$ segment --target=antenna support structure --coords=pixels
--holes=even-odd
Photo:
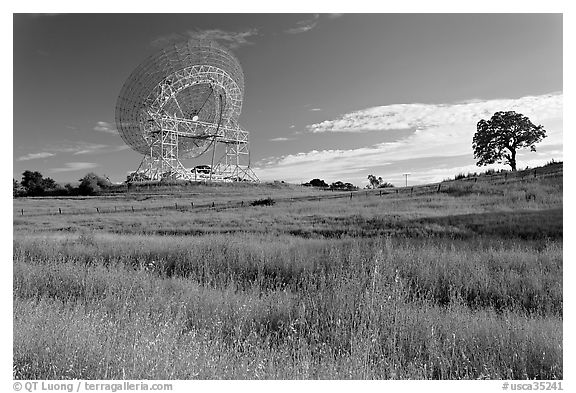
[[[238,61],[231,52],[213,41],[191,40],[186,42],[174,44],[151,56],[134,70],[122,88],[116,106],[116,122],[119,133],[125,142],[134,150],[142,154],[143,158],[138,168],[127,177],[130,182],[173,180],[224,182],[242,181],[257,182],[258,178],[250,166],[249,132],[241,128],[238,122],[244,94],[244,76]],[[183,163],[190,159],[203,160],[205,164],[188,167]]]

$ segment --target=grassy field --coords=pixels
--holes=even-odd
[[[215,379],[366,379],[562,379],[562,170],[557,172],[545,177],[447,182],[440,187],[405,189],[380,196],[379,191],[341,194],[285,185],[199,187],[189,192],[121,195],[97,198],[15,199],[13,280],[14,326],[13,374],[15,379]],[[274,206],[249,206],[250,201],[268,196],[278,201]],[[133,211],[113,208],[139,202],[149,209]],[[63,205],[70,214],[52,213]]]

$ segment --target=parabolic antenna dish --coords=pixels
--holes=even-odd
[[[215,134],[218,124],[224,127],[229,126],[231,121],[237,122],[240,115],[244,91],[244,76],[238,60],[231,52],[213,41],[191,40],[187,42],[174,44],[165,48],[149,57],[134,70],[122,88],[116,105],[116,121],[119,133],[125,142],[134,150],[145,155],[150,153],[150,148],[156,139],[155,134],[158,128],[154,118],[159,116],[171,116],[200,123],[194,128],[193,133],[197,138],[179,138],[178,148],[180,157],[185,158],[196,156],[204,150],[210,142],[209,137]],[[183,123],[178,125],[179,130],[187,125]],[[187,132],[191,131],[190,127],[185,127]]]
[[[204,40],[190,40],[171,45],[150,56],[133,71],[121,89],[116,106],[116,123],[120,136],[132,149],[144,155],[149,165],[156,165],[156,169],[150,167],[146,175],[149,180],[165,178],[169,171],[172,178],[190,179],[189,172],[183,167],[180,158],[197,158],[213,146],[215,154],[217,143],[227,146],[224,163],[218,162],[223,176],[232,172],[229,161],[234,154],[238,168],[240,156],[248,154],[248,132],[241,130],[238,120],[241,112],[244,93],[244,75],[237,58],[227,49],[212,41]],[[235,168],[246,174],[252,171]]]

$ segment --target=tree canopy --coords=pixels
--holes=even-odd
[[[330,186],[323,180],[315,178],[310,181],[311,182],[305,183],[305,185],[309,185],[315,187],[326,188]]]
[[[537,126],[532,123],[529,118],[519,113],[512,111],[505,112],[497,112],[492,116],[490,120],[480,120],[477,124],[477,130],[473,138],[473,145],[474,157],[478,159],[477,166],[481,166],[496,163],[510,165],[514,172],[516,169],[516,154],[519,149],[530,148],[531,151],[536,151],[535,144],[539,142],[546,137],[546,132],[541,124]]]
[[[83,178],[79,180],[80,184],[78,188],[81,195],[94,195],[111,185],[111,182],[107,178],[99,176],[94,173],[87,173]]]
[[[383,188],[394,187],[394,185],[388,182],[386,182],[381,178],[383,177],[377,177],[374,175],[368,175],[368,177],[369,183],[368,188],[372,188],[374,189],[379,188]]]
[[[44,194],[49,191],[55,190],[58,186],[54,180],[48,177],[44,178],[40,172],[27,170],[23,172],[22,177],[21,186],[25,189],[26,195],[33,196],[39,196]]]

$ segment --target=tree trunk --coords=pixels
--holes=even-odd
[[[517,170],[516,165],[516,151],[512,149],[511,148],[511,153],[510,157],[509,164],[511,167],[512,171],[516,171]]]

